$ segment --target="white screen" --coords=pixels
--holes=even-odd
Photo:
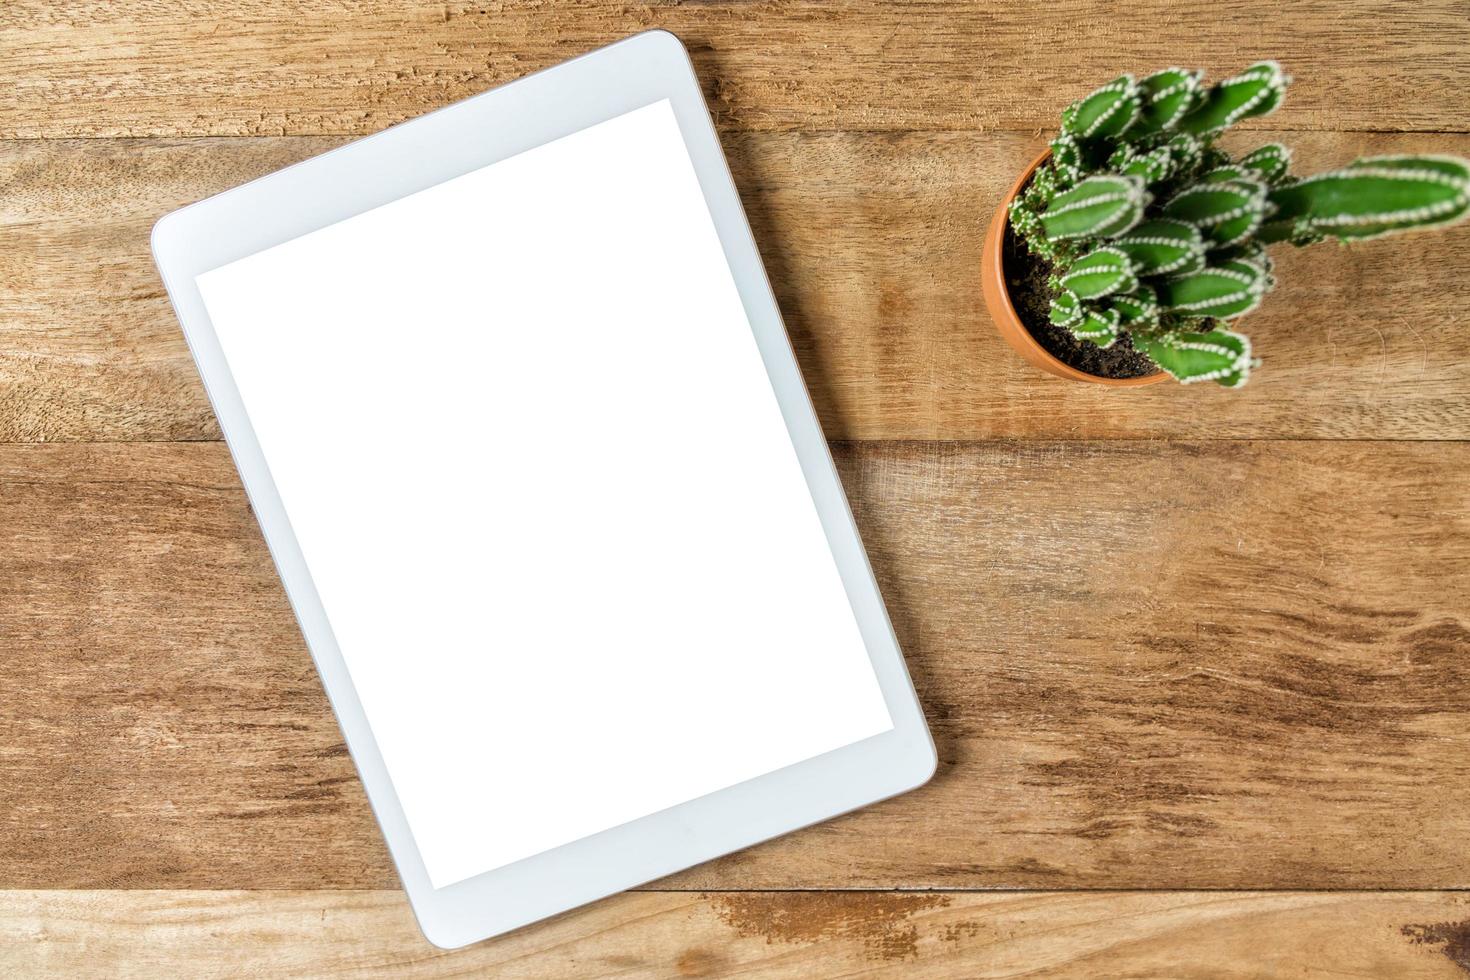
[[[200,275],[197,283],[433,885],[439,888],[889,730],[893,727],[669,102],[665,100]]]

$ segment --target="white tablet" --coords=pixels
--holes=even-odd
[[[685,50],[670,33],[648,32],[328,153],[163,217],[152,234],[155,259],[421,927],[436,945],[461,946],[912,788],[933,774],[935,752]]]

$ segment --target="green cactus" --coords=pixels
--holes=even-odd
[[[1011,228],[1031,252],[1056,266],[1049,319],[1081,339],[1106,349],[1127,333],[1135,348],[1181,382],[1213,381],[1231,388],[1245,383],[1255,363],[1248,338],[1225,326],[1254,309],[1275,284],[1268,247],[1285,241],[1301,247],[1330,238],[1345,242],[1460,221],[1470,213],[1470,161],[1446,156],[1385,156],[1360,159],[1341,169],[1306,177],[1291,177],[1289,148],[1270,142],[1234,159],[1214,145],[1217,137],[1235,122],[1267,114],[1280,104],[1290,80],[1274,62],[1264,61],[1206,88],[1200,72],[1171,67],[1137,80],[1126,73],[1065,108],[1050,157],[1009,209]]]
[[[1078,296],[1069,290],[1064,290],[1051,299],[1049,315],[1050,322],[1057,326],[1070,328],[1081,322],[1085,314],[1086,310]]]
[[[1120,314],[1120,325],[1130,330],[1145,330],[1157,325],[1161,308],[1156,291],[1147,284],[1139,283],[1132,291],[1112,297],[1109,306]]]
[[[1139,115],[1143,94],[1130,75],[1125,75],[1098,89],[1082,100],[1068,107],[1062,114],[1062,132],[1081,140],[1115,137],[1127,130]]]
[[[1225,167],[1213,170],[1202,176],[1201,180],[1175,194],[1160,210],[1164,217],[1185,222],[1197,228],[1205,238],[1210,249],[1227,248],[1247,241],[1263,221],[1267,212],[1267,187],[1258,181],[1234,175],[1234,168]],[[1215,176],[1223,171],[1229,172],[1223,177]]]
[[[1227,387],[1240,387],[1248,377],[1252,362],[1250,342],[1244,335],[1226,330],[1214,330],[1207,332],[1172,331],[1138,336],[1134,342],[1168,374],[1184,384],[1206,381],[1215,381]]]
[[[1119,336],[1121,315],[1118,310],[1111,308],[1087,309],[1079,323],[1072,327],[1074,335],[1090,342],[1101,348],[1106,349],[1112,346]]]
[[[1197,107],[1178,121],[1178,129],[1183,132],[1198,135],[1214,135],[1245,118],[1267,114],[1278,106],[1290,81],[1289,76],[1284,75],[1276,63],[1267,61],[1253,65],[1240,75],[1224,80],[1204,92]]]
[[[1228,319],[1240,316],[1254,309],[1274,283],[1264,266],[1237,259],[1205,267],[1193,272],[1160,280],[1156,286],[1160,307],[1166,311],[1188,318],[1206,317]]]
[[[1339,171],[1314,176],[1280,186],[1271,192],[1270,203],[1275,206],[1273,220],[1313,234],[1328,234],[1345,240],[1370,238],[1405,229],[1451,223],[1464,217],[1470,207],[1470,164],[1457,158],[1394,156],[1361,159]]]
[[[1089,300],[1120,293],[1130,292],[1139,285],[1127,253],[1115,247],[1103,246],[1075,260],[1060,280],[1063,288],[1081,300]]]
[[[1258,178],[1273,186],[1279,183],[1287,174],[1290,162],[1290,150],[1282,144],[1274,143],[1264,145],[1241,157],[1238,162],[1239,166],[1254,171]]]
[[[1104,174],[1083,179],[1070,189],[1055,195],[1040,216],[1040,222],[1048,237],[1055,240],[1083,238],[1109,237],[1126,231],[1140,220],[1149,199],[1141,179],[1127,176]]]
[[[1140,276],[1159,276],[1182,273],[1205,263],[1206,247],[1203,236],[1197,227],[1184,221],[1159,218],[1142,222],[1121,236],[1113,239],[1112,244],[1126,253]]]
[[[1198,105],[1201,96],[1200,81],[1202,72],[1171,68],[1149,75],[1138,84],[1143,101],[1138,118],[1126,133],[1128,139],[1135,140],[1173,129],[1181,119]]]

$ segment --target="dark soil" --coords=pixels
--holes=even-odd
[[[1118,379],[1134,378],[1155,373],[1159,370],[1148,358],[1134,349],[1126,332],[1111,348],[1102,349],[1091,343],[1077,339],[1068,329],[1055,326],[1049,320],[1051,293],[1046,281],[1053,271],[1053,265],[1046,259],[1032,255],[1007,226],[1004,244],[1003,267],[1011,302],[1025,328],[1047,351],[1069,366],[1096,376]]]

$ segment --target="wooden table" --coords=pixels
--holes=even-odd
[[[1464,976],[1469,959],[1470,840],[1470,229],[1282,256],[1281,287],[1248,323],[1265,363],[1247,388],[1110,391],[1045,378],[1001,346],[981,308],[977,270],[982,228],[1008,181],[1043,144],[1062,104],[1121,70],[1200,64],[1216,76],[1271,55],[1299,77],[1280,112],[1230,139],[1237,148],[1280,136],[1312,170],[1367,152],[1470,152],[1470,4],[1460,0],[1208,4],[717,2],[666,5],[269,0],[210,2],[14,0],[0,7],[0,889],[0,974],[386,973],[397,976],[489,972],[512,976],[1199,975]],[[940,774],[922,791],[450,956],[419,938],[151,262],[147,231],[162,212],[637,30],[670,27],[690,45],[941,751]]]

